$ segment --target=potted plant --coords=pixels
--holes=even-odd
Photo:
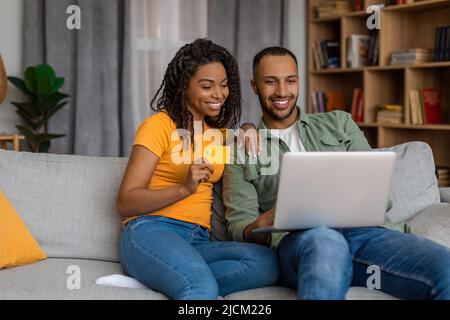
[[[44,64],[28,67],[25,71],[23,80],[19,78],[10,76],[7,78],[10,82],[27,96],[28,102],[10,102],[17,108],[16,113],[20,115],[23,120],[25,125],[16,125],[16,127],[28,142],[33,152],[48,152],[52,139],[64,137],[64,134],[54,134],[48,133],[47,126],[48,120],[58,111],[68,103],[67,99],[68,95],[57,91],[64,85],[64,78],[56,76],[54,70],[51,66]]]

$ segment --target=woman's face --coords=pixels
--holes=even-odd
[[[218,116],[223,105],[229,94],[228,82],[226,71],[222,63],[214,62],[202,66],[198,68],[189,81],[186,99],[186,104],[189,110],[192,114],[195,120],[203,120],[205,116],[212,117]]]

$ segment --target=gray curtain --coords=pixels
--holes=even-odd
[[[49,64],[55,68],[57,75],[65,77],[65,84],[61,91],[70,95],[69,104],[61,110],[49,121],[48,128],[50,133],[66,134],[66,137],[53,140],[50,152],[57,153],[104,156],[119,156],[128,154],[134,134],[131,118],[126,106],[131,106],[129,64],[125,58],[129,56],[128,0],[25,0],[24,61],[25,66],[43,63]],[[66,25],[66,21],[69,16],[66,12],[69,5],[78,5],[81,10],[81,30],[69,30]]]
[[[241,123],[248,122],[258,123],[261,116],[261,109],[256,95],[251,91],[250,80],[252,76],[252,63],[253,57],[257,52],[266,47],[271,46],[287,46],[287,35],[288,17],[287,10],[288,8],[286,0],[210,0],[209,5],[209,15],[208,30],[209,38],[227,48],[234,56],[237,60],[239,65],[242,85],[243,105],[243,109]]]

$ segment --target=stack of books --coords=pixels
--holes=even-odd
[[[350,1],[348,0],[321,0],[316,8],[318,18],[331,17],[342,15],[348,13],[352,11],[352,5]]]
[[[377,123],[392,124],[400,124],[404,123],[403,108],[404,107],[400,105],[384,104],[385,105],[381,105],[377,106]]]
[[[314,43],[312,48],[314,61],[314,67],[316,70],[325,69],[340,68],[341,61],[340,58],[340,42],[333,40],[325,40]]]
[[[435,46],[433,56],[433,61],[450,61],[450,26],[446,26],[444,27],[440,27],[436,28],[435,37]]]
[[[432,58],[432,49],[420,48],[415,48],[411,49],[407,49],[395,51],[391,54],[391,58],[390,63],[391,65],[406,64],[417,64],[421,63],[430,62]]]
[[[450,169],[446,168],[437,168],[437,172],[438,186],[441,187],[449,187],[450,185]]]

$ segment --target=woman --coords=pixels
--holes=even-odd
[[[235,127],[239,120],[241,109],[241,93],[237,63],[227,50],[205,39],[199,39],[180,48],[168,66],[161,86],[151,103],[152,109],[159,112],[146,119],[138,129],[129,161],[118,195],[117,208],[124,220],[120,243],[121,262],[124,271],[149,287],[159,291],[173,299],[214,299],[234,292],[273,284],[278,279],[278,267],[274,253],[271,249],[256,244],[231,242],[212,242],[209,235],[212,194],[212,184],[221,178],[225,164],[210,163],[206,160],[192,157],[189,163],[181,164],[173,160],[180,152],[178,139],[173,139],[173,133],[184,131],[190,134],[183,136],[182,153],[192,155],[203,147],[207,147],[208,143],[201,140],[201,146],[193,143],[199,141],[194,135],[194,124],[201,124],[203,130],[211,128],[223,129]]]

